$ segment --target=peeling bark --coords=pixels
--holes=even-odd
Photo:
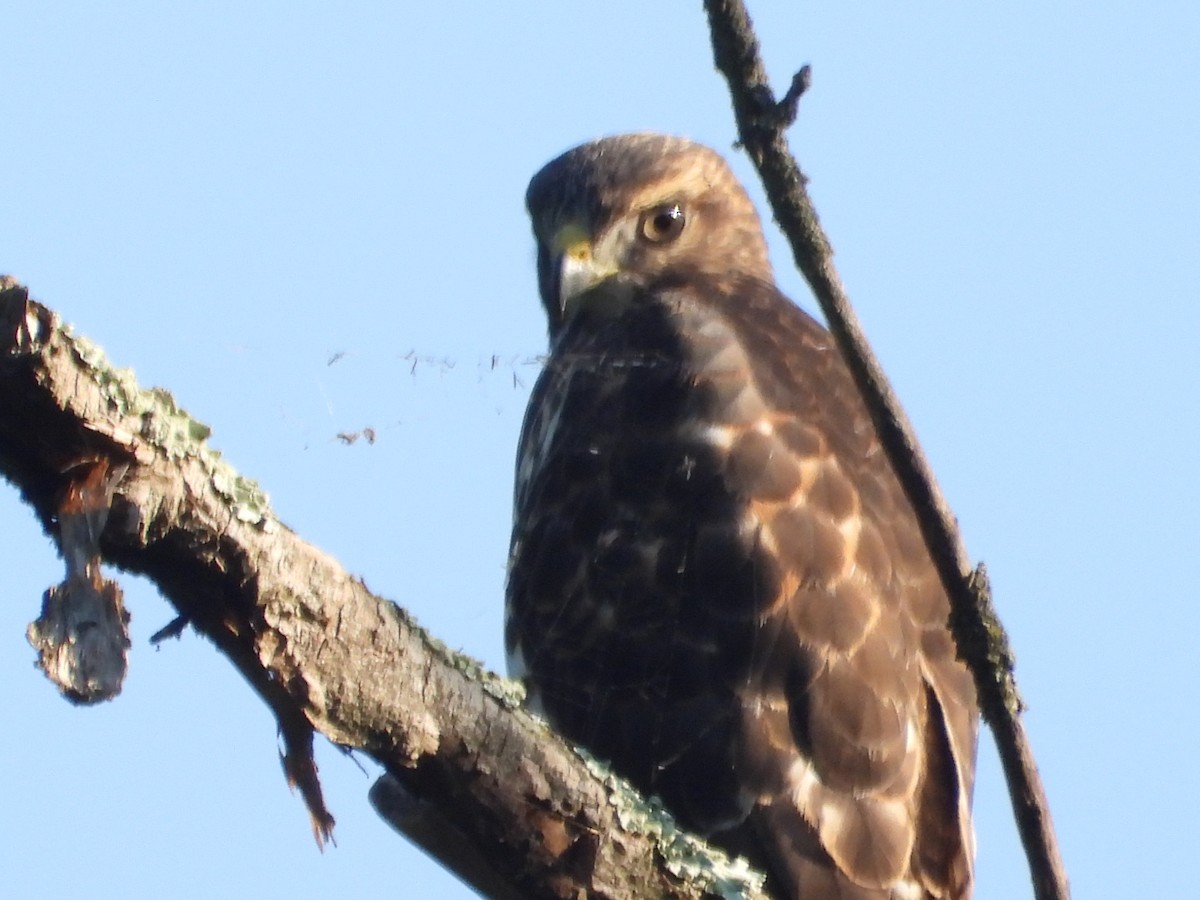
[[[260,487],[236,473],[206,442],[209,429],[187,416],[164,390],[142,391],[129,373],[112,368],[93,344],[75,335],[48,308],[29,300],[26,290],[8,278],[0,280],[0,473],[15,486],[69,561],[74,553],[64,498],[80,500],[81,484],[90,484],[85,517],[94,551],[83,569],[99,577],[99,559],[151,578],[187,622],[211,640],[270,706],[284,735],[286,772],[308,803],[318,841],[331,835],[334,820],[325,807],[311,751],[313,732],[371,755],[391,773],[372,796],[393,823],[412,832],[424,847],[430,809],[444,825],[438,859],[488,895],[538,898],[763,897],[756,874],[676,829],[669,815],[576,751],[519,707],[521,690],[428,636],[398,605],[377,598],[322,551],[302,541],[275,518]]]

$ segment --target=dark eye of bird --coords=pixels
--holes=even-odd
[[[662,244],[669,243],[679,236],[685,226],[686,218],[682,207],[677,203],[670,203],[646,211],[642,216],[640,226],[641,235],[647,240],[653,243]]]

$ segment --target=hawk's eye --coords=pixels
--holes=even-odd
[[[664,244],[671,242],[679,236],[685,226],[686,218],[682,207],[677,203],[669,203],[650,209],[642,214],[639,229],[642,236],[651,243]]]

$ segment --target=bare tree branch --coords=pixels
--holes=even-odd
[[[285,738],[285,770],[307,801],[319,841],[330,834],[334,820],[325,808],[311,751],[314,732],[374,757],[390,772],[372,795],[377,808],[485,895],[539,898],[732,897],[763,898],[760,876],[675,828],[672,820],[519,708],[520,689],[432,639],[397,606],[372,596],[360,581],[277,522],[258,486],[234,472],[206,443],[208,429],[185,414],[165,391],[142,391],[128,372],[113,369],[93,344],[72,334],[48,308],[29,300],[24,287],[0,278],[0,473],[18,489],[69,562],[71,578],[83,572],[92,588],[99,584],[99,558],[151,578],[188,623],[210,638],[270,706]],[[77,636],[102,631],[103,673],[124,672],[123,614],[118,600],[111,614],[84,611],[57,638],[46,628],[43,656],[55,660]],[[68,677],[62,689],[82,683],[88,701],[94,679]],[[110,696],[120,681],[106,674],[99,686]]]
[[[1007,779],[1014,812],[1029,863],[1036,897],[1040,900],[1067,900],[1069,889],[1045,794],[1020,714],[1022,707],[1013,672],[1014,660],[1007,638],[993,608],[984,567],[973,570],[953,515],[920,448],[913,429],[868,344],[832,262],[832,250],[806,190],[806,179],[788,148],[785,131],[795,118],[799,100],[812,75],[806,66],[799,71],[782,102],[775,101],[746,8],[740,0],[705,0],[716,66],[728,81],[740,140],[759,172],[775,217],[790,242],[796,264],[809,283],[868,406],[886,452],[915,509],[928,546],[952,603],[951,624],[960,653],[974,674],[983,714],[992,728]]]

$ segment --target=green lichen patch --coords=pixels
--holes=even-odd
[[[764,876],[752,868],[744,858],[731,856],[679,827],[674,818],[658,799],[644,797],[607,765],[580,748],[575,749],[591,771],[606,785],[619,822],[628,831],[655,837],[666,868],[675,875],[701,887],[707,892],[726,900],[749,900],[763,897]]]
[[[113,366],[99,346],[85,337],[73,335],[68,327],[63,328],[77,358],[84,364],[102,393],[113,405],[117,413],[140,420],[137,438],[152,445],[172,459],[194,459],[206,469],[215,492],[226,500],[238,521],[258,525],[269,532],[277,527],[266,492],[254,481],[241,475],[207,443],[212,428],[190,416],[169,392],[160,388],[141,389],[132,370]]]

